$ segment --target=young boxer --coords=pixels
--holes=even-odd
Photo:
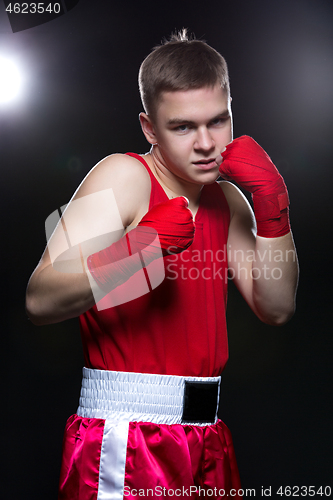
[[[27,312],[35,324],[48,324],[79,316],[85,360],[79,411],[67,421],[64,439],[59,499],[99,500],[144,497],[174,496],[196,499],[207,493],[210,498],[241,497],[239,477],[230,431],[217,416],[221,374],[228,359],[226,311],[228,273],[253,311],[262,321],[274,325],[284,324],[294,313],[297,282],[297,262],[289,221],[289,198],[283,179],[264,150],[251,137],[245,136],[233,140],[231,102],[227,66],[222,56],[204,42],[189,39],[183,31],[152,51],[141,65],[139,77],[141,97],[145,111],[140,114],[141,128],[152,149],[145,156],[133,153],[111,155],[95,166],[79,187],[65,213],[29,283],[27,293]],[[113,231],[106,246],[80,246],[80,258],[85,272],[59,272],[51,257],[50,247],[60,247],[61,228],[70,233],[70,227],[82,227],[93,210],[95,226],[100,227],[107,216],[102,203],[99,211],[86,203],[84,214],[74,204],[108,189],[112,191],[123,227],[122,231]],[[144,270],[149,292],[106,308],[108,297],[123,297],[130,292],[136,292],[137,278]],[[164,264],[165,277],[157,287],[151,285],[149,266]],[[252,193],[254,213],[238,188],[230,180]]]

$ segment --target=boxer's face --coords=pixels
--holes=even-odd
[[[153,127],[157,144],[157,153],[169,171],[185,180],[196,183],[203,184],[214,182],[218,176],[218,167],[215,160],[219,154],[232,139],[232,119],[230,98],[225,90],[218,85],[212,88],[206,87],[193,90],[168,92],[164,92],[157,109]]]

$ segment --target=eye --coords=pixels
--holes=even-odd
[[[183,124],[178,126],[173,130],[175,130],[179,132],[186,132],[189,128],[190,127],[186,124]]]
[[[217,118],[211,122],[211,125],[216,126],[222,125],[224,123],[230,118],[228,117],[220,117],[222,118]]]

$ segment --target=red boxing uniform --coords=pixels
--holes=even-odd
[[[193,244],[182,253],[164,257],[166,278],[157,288],[134,300],[99,312],[95,306],[79,317],[85,362],[84,379],[78,413],[69,418],[66,426],[59,494],[59,500],[100,500],[130,498],[143,494],[154,497],[166,495],[171,488],[177,497],[196,499],[203,495],[202,489],[214,491],[210,498],[221,499],[233,492],[234,498],[241,498],[235,492],[241,487],[230,432],[221,419],[210,425],[191,423],[181,423],[177,412],[181,410],[179,396],[184,379],[216,381],[222,373],[228,358],[226,319],[227,281],[227,240],[230,215],[227,202],[219,185],[215,183],[203,187],[198,211],[195,218],[195,234]],[[145,166],[151,178],[151,191],[149,209],[169,199],[143,159],[139,155],[131,154]],[[110,399],[117,410],[114,417],[109,412]],[[157,407],[158,417],[150,418]],[[167,417],[163,414],[165,406],[169,408]],[[127,400],[122,394],[127,391],[130,395]],[[136,397],[136,393],[144,394],[143,398]]]

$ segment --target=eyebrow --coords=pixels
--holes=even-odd
[[[185,118],[173,118],[169,120],[168,119],[167,125],[170,126],[185,124],[194,126],[195,124],[196,126],[196,122],[189,120]],[[210,122],[214,121],[221,118],[226,118],[230,116],[229,110],[228,109],[224,111],[211,118],[209,121]]]

